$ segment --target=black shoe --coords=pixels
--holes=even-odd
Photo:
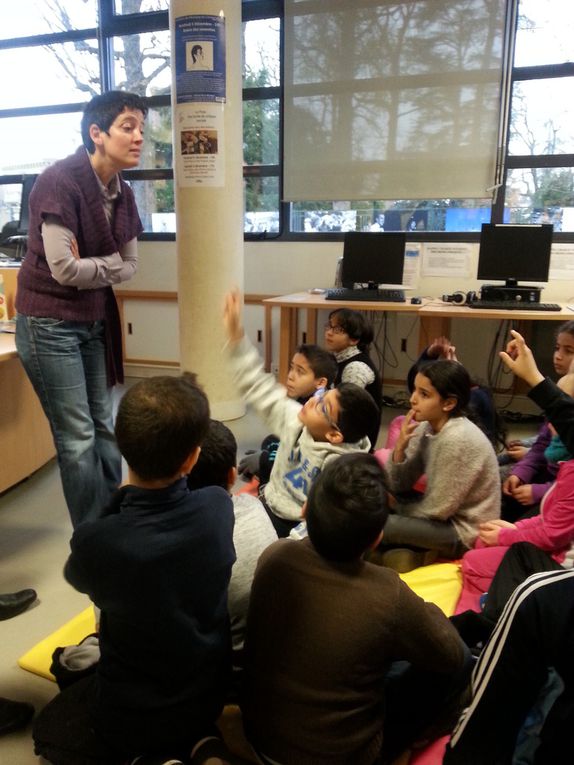
[[[0,620],[7,620],[25,611],[37,598],[36,590],[31,589],[27,589],[14,593],[0,594]]]
[[[34,715],[34,708],[31,704],[24,702],[18,702],[3,698],[0,698],[0,736],[25,727]]]

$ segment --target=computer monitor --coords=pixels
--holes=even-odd
[[[20,212],[20,216],[17,233],[22,235],[28,233],[29,223],[29,197],[32,189],[37,178],[37,175],[24,175],[22,182],[22,188]]]
[[[477,279],[503,281],[507,287],[518,286],[519,282],[548,282],[553,229],[551,224],[522,225],[493,224],[483,224],[481,231]]]
[[[366,232],[345,232],[342,268],[342,283],[344,287],[351,288],[356,284],[368,284],[371,288],[380,285],[402,285],[406,239],[406,233]]]
[[[18,220],[11,220],[5,224],[0,232],[0,257],[4,260],[16,262],[21,262],[25,255],[27,247],[27,237],[29,226],[29,195],[36,179],[38,175],[23,175],[21,187],[20,212]]]

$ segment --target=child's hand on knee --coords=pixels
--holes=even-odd
[[[499,542],[499,536],[501,528],[517,528],[515,524],[497,518],[496,520],[490,521],[480,524],[479,529],[479,538],[484,545],[489,546],[497,546]]]

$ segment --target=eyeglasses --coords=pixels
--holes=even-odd
[[[333,325],[328,322],[324,325],[325,332],[326,331],[331,331],[335,334],[342,334],[346,333],[346,331],[342,326],[338,325]]]
[[[324,401],[325,394],[327,392],[325,388],[320,388],[315,392],[314,397],[318,400],[316,406],[317,410],[324,416],[330,427],[341,433],[339,426],[333,419],[330,414]]]

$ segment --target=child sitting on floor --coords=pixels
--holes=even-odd
[[[246,620],[252,581],[257,561],[262,551],[278,537],[273,526],[259,499],[244,493],[232,496],[235,520],[233,534],[236,559],[232,572],[228,595],[228,605],[231,624],[234,669],[239,670],[242,665],[242,655]],[[198,461],[188,477],[188,487],[192,490],[210,486],[218,486],[230,492],[237,478],[237,442],[229,428],[221,422],[211,419],[209,432],[203,442]]]
[[[328,461],[346,453],[358,451],[369,451],[371,444],[366,435],[379,413],[370,395],[357,385],[348,383],[310,398],[304,406],[286,397],[283,386],[279,385],[272,376],[265,373],[259,355],[244,336],[240,313],[241,302],[239,292],[231,292],[226,298],[224,322],[228,339],[227,353],[233,372],[233,378],[243,396],[264,418],[270,427],[281,439],[269,482],[260,488],[260,497],[280,537],[288,535],[291,529],[301,521],[301,511],[312,482]]]
[[[337,374],[337,365],[334,355],[314,344],[302,344],[295,351],[290,363],[286,386],[287,396],[303,404],[320,389],[325,390],[329,389],[334,385]],[[247,452],[239,465],[239,473],[246,478],[258,477],[260,485],[268,482],[280,439],[275,435],[265,437],[258,452]]]
[[[486,592],[508,548],[516,542],[530,542],[545,551],[557,562],[571,568],[574,562],[574,457],[556,434],[556,430],[549,423],[552,439],[546,451],[546,457],[559,465],[556,479],[542,499],[539,514],[513,523],[500,519],[480,524],[478,538],[473,549],[463,556],[462,568],[466,591]],[[559,388],[573,397],[574,394],[574,374],[568,374],[558,381]]]
[[[546,449],[553,437],[545,421],[540,428],[536,440],[526,455],[514,465],[509,475],[503,483],[502,490],[503,495],[501,513],[502,518],[509,521],[514,521],[526,515],[533,515],[538,512],[541,500],[556,479],[558,466],[546,457]],[[559,376],[567,375],[571,363],[574,358],[574,321],[567,321],[557,329],[553,359],[554,372]]]
[[[396,498],[385,528],[381,562],[404,572],[437,558],[457,559],[475,543],[480,523],[500,517],[500,496],[497,460],[491,444],[483,432],[464,415],[470,398],[471,382],[467,371],[456,361],[440,359],[423,365],[415,376],[415,387],[410,399],[411,409],[404,421],[392,457],[385,465],[391,491]],[[428,475],[425,494],[411,491],[422,474]]]
[[[87,594],[101,610],[100,633],[101,657],[94,674],[67,687],[46,706],[34,723],[35,752],[56,765],[91,762],[97,765],[121,765],[137,761],[162,763],[175,758],[188,762],[192,751],[218,734],[215,725],[225,702],[231,670],[231,646],[227,605],[228,586],[235,555],[233,545],[233,506],[228,492],[216,486],[189,492],[186,475],[193,468],[209,426],[209,402],[191,374],[179,377],[146,378],[129,389],[120,402],[115,429],[118,446],[128,465],[128,484],[119,489],[101,518],[79,525],[71,538],[71,554],[65,566],[64,576],[76,589]]]
[[[380,374],[370,357],[369,349],[374,337],[372,326],[367,321],[363,313],[345,308],[332,311],[325,326],[325,344],[328,350],[335,354],[338,367],[338,372],[335,384],[346,382],[354,383],[367,390],[372,397],[377,407],[379,414],[378,418],[374,420],[368,434],[373,451],[375,449],[380,427],[380,414],[382,406],[382,382]]]
[[[306,506],[309,538],[303,541],[279,540],[262,553],[254,579],[247,624],[245,684],[242,705],[245,732],[263,764],[306,763],[341,765],[392,762],[409,745],[426,737],[427,726],[456,720],[458,692],[464,689],[470,673],[470,661],[459,637],[438,607],[419,598],[394,572],[365,562],[362,555],[379,541],[387,514],[387,490],[383,472],[372,454],[347,454],[329,463],[314,482]]]
[[[492,443],[495,449],[505,444],[506,433],[499,415],[495,407],[491,390],[485,386],[472,381],[471,386],[468,410],[472,420],[479,426]],[[410,395],[413,391],[415,378],[419,368],[430,361],[442,359],[457,361],[456,349],[447,337],[441,336],[434,339],[430,345],[423,350],[418,360],[410,368],[407,377],[407,387]],[[404,414],[394,418],[389,425],[388,433],[384,449],[377,450],[377,457],[383,465],[388,454],[394,446],[399,435],[401,426],[404,420]]]

